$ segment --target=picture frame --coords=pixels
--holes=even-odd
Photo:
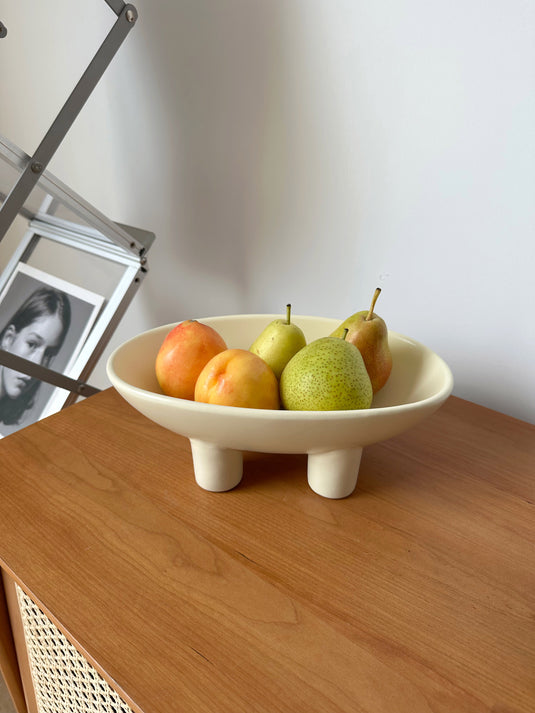
[[[105,301],[103,296],[21,262],[15,268],[0,294],[0,348],[23,356],[72,378],[77,378],[81,367],[76,361]],[[67,390],[34,379],[30,380],[21,373],[0,365],[0,437],[8,435],[60,410],[70,395]],[[28,306],[33,304],[33,315],[36,310],[35,301],[44,297],[49,300],[54,299],[61,301],[61,313],[68,316],[68,320],[58,318],[59,308],[51,327],[44,312],[40,318],[39,329],[26,328],[24,345],[16,336],[23,333],[14,326],[14,318],[19,324],[21,311],[27,314]],[[19,415],[13,415],[23,407],[14,406],[18,398],[28,403]],[[33,393],[29,399],[30,387]]]

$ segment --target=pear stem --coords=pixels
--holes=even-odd
[[[372,319],[374,308],[378,298],[381,292],[381,288],[377,287],[374,292],[374,293],[369,311],[364,321],[368,321]]]
[[[287,304],[286,307],[286,324],[290,325],[291,306],[291,304]]]
[[[349,332],[349,328],[344,328],[344,332],[341,339],[345,341],[348,333]]]

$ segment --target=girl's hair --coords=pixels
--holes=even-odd
[[[57,315],[62,323],[62,330],[57,345],[46,350],[42,365],[48,366],[52,357],[57,354],[63,343],[71,322],[71,307],[69,298],[65,293],[48,287],[43,287],[37,289],[27,298],[0,332],[0,345],[2,344],[5,332],[11,325],[18,334],[21,329],[31,324],[41,317],[48,315],[52,316]],[[0,421],[7,425],[15,424],[20,421],[24,413],[34,405],[36,395],[41,382],[36,379],[25,392],[18,399],[11,399],[5,396],[0,399]]]

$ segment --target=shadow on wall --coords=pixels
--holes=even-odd
[[[278,63],[280,33],[277,3],[251,3],[246,0],[218,3],[182,1],[176,2],[138,3],[140,23],[136,30],[140,35],[129,49],[129,60],[139,78],[124,101],[133,104],[121,107],[119,116],[131,115],[131,126],[116,126],[117,139],[129,173],[134,170],[134,163],[129,164],[132,144],[144,148],[135,159],[147,185],[150,209],[136,220],[145,223],[154,216],[157,222],[149,227],[157,233],[157,243],[150,257],[152,279],[146,282],[143,289],[148,300],[162,301],[162,285],[176,290],[175,299],[186,309],[199,309],[199,298],[188,306],[187,284],[196,291],[203,291],[203,281],[213,280],[212,300],[218,313],[234,310],[232,291],[236,305],[247,308],[248,251],[259,220],[264,134],[266,130],[267,108],[273,89],[273,72]],[[140,98],[149,105],[135,107]],[[170,318],[177,319],[176,308]]]

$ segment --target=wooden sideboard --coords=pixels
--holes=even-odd
[[[110,389],[1,440],[0,556],[10,609],[0,605],[0,660],[19,711],[36,709],[13,591],[28,597],[131,711],[146,713],[357,713],[532,713],[535,709],[535,427],[454,397],[429,419],[401,436],[364,449],[356,492],[344,500],[325,500],[308,489],[305,456],[251,455],[246,461],[242,484],[227,493],[206,493],[195,484],[188,441],[149,422]],[[27,691],[23,697],[19,671]]]

